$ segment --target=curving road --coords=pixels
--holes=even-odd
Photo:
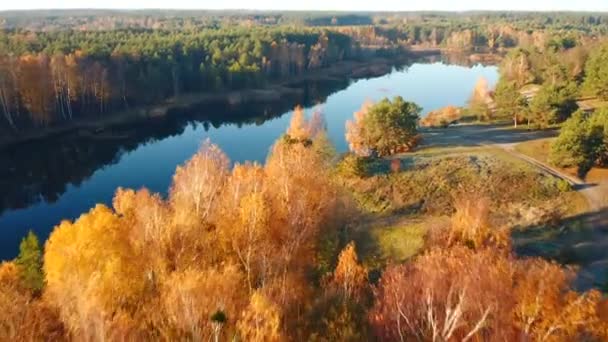
[[[535,131],[515,130],[508,126],[488,125],[457,125],[442,129],[423,129],[423,146],[439,146],[462,147],[486,146],[500,148],[517,158],[526,162],[544,172],[567,181],[580,193],[587,199],[589,206],[588,212],[576,217],[565,220],[564,225],[557,234],[547,237],[543,231],[535,231],[522,238],[516,243],[518,251],[522,251],[523,255],[537,256],[541,255],[556,259],[561,262],[578,266],[579,270],[574,285],[577,289],[585,290],[600,284],[608,284],[608,184],[591,184],[542,162],[515,150],[515,145],[522,142],[555,136],[559,133],[555,130]],[[576,227],[581,220],[588,229],[565,229],[565,227]]]

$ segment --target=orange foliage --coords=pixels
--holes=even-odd
[[[35,300],[31,291],[22,284],[20,272],[18,266],[11,262],[3,262],[0,266],[0,309],[0,341],[36,341],[47,340],[60,341],[67,340],[65,334],[62,324],[55,310],[49,307],[46,302],[39,300]]]
[[[346,121],[346,139],[349,144],[349,149],[354,153],[360,156],[369,156],[371,152],[364,138],[365,134],[364,135],[365,128],[363,124],[364,117],[365,117],[373,105],[372,101],[366,101],[362,106],[360,110],[354,113],[354,119]]]
[[[220,311],[224,313],[227,318],[221,329],[226,339],[235,334],[235,324],[241,312],[246,305],[244,289],[241,285],[243,281],[242,276],[236,267],[228,266],[220,271],[215,270],[197,271],[191,270],[173,273],[164,284],[162,294],[165,317],[177,330],[176,336],[170,336],[170,339],[179,340],[189,337],[194,340],[205,341],[210,340],[214,335],[213,323],[211,318],[214,313]]]
[[[361,298],[368,285],[367,269],[359,263],[354,242],[351,242],[343,249],[338,258],[338,263],[334,272],[332,280],[333,285],[337,288],[344,298],[348,300],[352,299],[356,300]]]
[[[106,320],[110,319],[117,310],[137,301],[140,292],[144,290],[145,280],[142,269],[138,265],[139,259],[135,256],[127,238],[129,226],[121,223],[120,219],[111,209],[99,204],[87,214],[83,215],[75,222],[64,221],[56,227],[46,244],[44,259],[44,269],[46,276],[46,294],[51,304],[59,308],[62,319],[72,334],[89,338],[103,338],[105,333],[103,329]]]
[[[64,221],[56,228],[47,242],[44,262],[47,284],[44,296],[49,303],[56,306],[71,335],[91,339],[144,339],[159,335],[169,339],[206,339],[234,336],[237,331],[247,337],[276,339],[297,326],[310,294],[310,285],[306,277],[313,264],[320,233],[336,213],[336,192],[329,179],[327,158],[318,147],[319,142],[313,137],[310,141],[279,141],[274,147],[266,165],[249,164],[237,165],[230,172],[228,160],[216,145],[206,142],[192,159],[177,169],[167,201],[147,190],[118,189],[113,201],[114,211],[100,204],[74,222]],[[255,316],[260,310],[272,320],[270,326],[249,328],[242,324],[237,328],[237,320],[258,321]],[[314,128],[323,121],[315,115],[308,125],[308,134],[319,134]],[[227,323],[211,321],[210,316],[219,311],[228,317]],[[289,317],[290,327],[283,326],[282,317]],[[253,296],[248,309],[244,312],[249,296]]]
[[[605,325],[598,316],[599,293],[595,291],[579,294],[568,290],[568,272],[556,265],[539,259],[518,260],[490,249],[473,250],[465,247],[457,246],[448,249],[438,248],[430,251],[409,265],[391,267],[385,272],[375,293],[376,303],[371,313],[370,318],[379,338],[392,340],[401,338],[449,341],[473,340],[477,341],[512,340],[528,339],[533,340],[566,341],[579,340],[584,336],[601,336],[596,327]]]
[[[445,127],[457,121],[461,118],[462,112],[460,108],[453,106],[449,106],[433,111],[429,112],[425,117],[420,120],[420,125],[424,127]]]
[[[294,110],[290,123],[290,125],[287,130],[286,135],[292,139],[298,141],[303,141],[310,140],[316,137],[319,133],[325,129],[325,123],[322,114],[319,110],[315,110],[309,121],[306,117],[304,110],[301,106],[297,106]]]
[[[263,294],[256,292],[251,297],[249,305],[243,313],[242,319],[238,322],[238,328],[241,336],[244,341],[260,341],[275,342],[284,340],[280,332],[281,318],[280,312],[277,306],[269,301]]]

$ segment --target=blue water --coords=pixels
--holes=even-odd
[[[292,112],[286,112],[274,119],[267,120],[261,125],[251,124],[239,126],[232,124],[206,129],[200,124],[189,125],[180,134],[143,143],[126,152],[118,153],[114,163],[100,167],[78,184],[66,184],[65,191],[52,202],[41,200],[23,208],[5,210],[0,217],[0,259],[7,259],[16,256],[20,239],[31,229],[37,233],[41,239],[46,239],[53,227],[63,219],[74,219],[98,203],[110,203],[116,187],[138,188],[145,187],[157,192],[165,193],[169,187],[174,170],[196,152],[202,141],[207,138],[219,145],[234,162],[242,162],[247,160],[264,161],[272,144],[287,128]],[[431,64],[413,64],[409,68],[380,77],[352,82],[347,88],[336,92],[329,96],[326,101],[314,107],[324,113],[327,123],[328,133],[339,152],[345,151],[347,147],[344,137],[345,124],[366,100],[376,101],[385,97],[402,96],[405,100],[415,102],[423,108],[423,113],[449,105],[465,105],[478,78],[485,77],[492,87],[498,79],[497,67],[481,66],[467,67],[435,63]],[[74,172],[68,168],[61,172]],[[308,112],[312,112],[313,108],[307,108]]]

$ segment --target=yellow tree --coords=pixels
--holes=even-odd
[[[162,294],[162,300],[163,316],[177,332],[177,336],[171,334],[172,329],[168,329],[166,333],[169,340],[181,340],[189,338],[195,341],[208,341],[217,334],[227,337],[235,335],[236,322],[247,304],[247,295],[242,286],[243,276],[235,266],[227,266],[220,270],[210,269],[202,271],[187,270],[173,273],[163,285]],[[221,322],[212,319],[214,314],[221,312],[224,318]],[[218,330],[217,323],[221,324]]]
[[[360,156],[368,156],[372,153],[365,139],[365,128],[363,122],[365,116],[373,105],[374,104],[368,101],[363,104],[360,110],[354,113],[354,120],[348,120],[346,123],[346,139],[349,144],[349,149],[354,153]]]
[[[284,340],[280,332],[281,320],[281,313],[278,307],[267,299],[261,292],[254,292],[251,297],[249,305],[243,313],[242,317],[237,324],[239,333],[242,340],[256,342],[274,342]]]
[[[225,182],[228,174],[229,161],[226,155],[221,151],[217,145],[212,144],[207,139],[196,154],[182,166],[177,167],[174,175],[169,197],[175,214],[176,223],[188,225],[203,222],[209,220],[215,204]]]
[[[483,119],[488,119],[491,117],[494,105],[492,97],[491,97],[487,79],[480,77],[477,82],[470,97],[468,102],[469,108],[473,114],[478,116],[478,118]]]
[[[268,255],[267,248],[272,248],[270,244],[269,225],[271,218],[271,208],[265,187],[265,178],[264,169],[260,166],[255,164],[235,165],[231,175],[226,184],[222,197],[220,212],[221,219],[217,222],[219,232],[223,244],[227,249],[229,254],[234,255],[236,260],[243,268],[246,274],[247,284],[249,291],[253,291],[254,283],[262,272],[262,268]]]
[[[351,242],[343,249],[338,258],[338,263],[334,272],[332,280],[333,284],[338,288],[346,300],[354,299],[355,300],[359,300],[363,294],[368,285],[367,280],[367,269],[359,263],[354,242]]]
[[[584,329],[592,327],[599,322],[597,308],[602,295],[596,291],[579,294],[570,290],[568,285],[573,277],[573,273],[563,270],[559,265],[539,259],[532,259],[520,263],[517,275],[518,280],[515,284],[513,294],[517,300],[517,304],[514,310],[514,317],[515,323],[525,336],[537,341],[556,341],[579,340]]]
[[[87,339],[103,339],[107,332],[104,326],[112,320],[112,316],[130,304],[137,303],[144,288],[144,276],[127,238],[129,226],[125,224],[108,208],[99,204],[88,213],[83,215],[75,222],[64,221],[53,231],[46,244],[44,259],[44,269],[46,276],[46,295],[50,303],[58,307],[63,321],[74,336],[80,336]]]

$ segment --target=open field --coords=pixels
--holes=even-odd
[[[413,155],[444,155],[468,153],[486,154],[491,153],[500,158],[514,159],[542,172],[547,172],[573,183],[576,191],[563,194],[565,200],[570,206],[570,214],[564,216],[557,225],[547,225],[542,223],[530,226],[514,233],[514,246],[518,254],[533,256],[544,256],[566,264],[577,266],[579,270],[575,285],[579,290],[598,285],[598,282],[608,281],[608,277],[605,273],[608,257],[605,252],[608,246],[608,169],[593,168],[584,180],[576,179],[576,170],[555,168],[547,163],[551,142],[558,132],[554,130],[533,132],[504,126],[463,125],[441,129],[432,129],[424,131],[424,143]]]

